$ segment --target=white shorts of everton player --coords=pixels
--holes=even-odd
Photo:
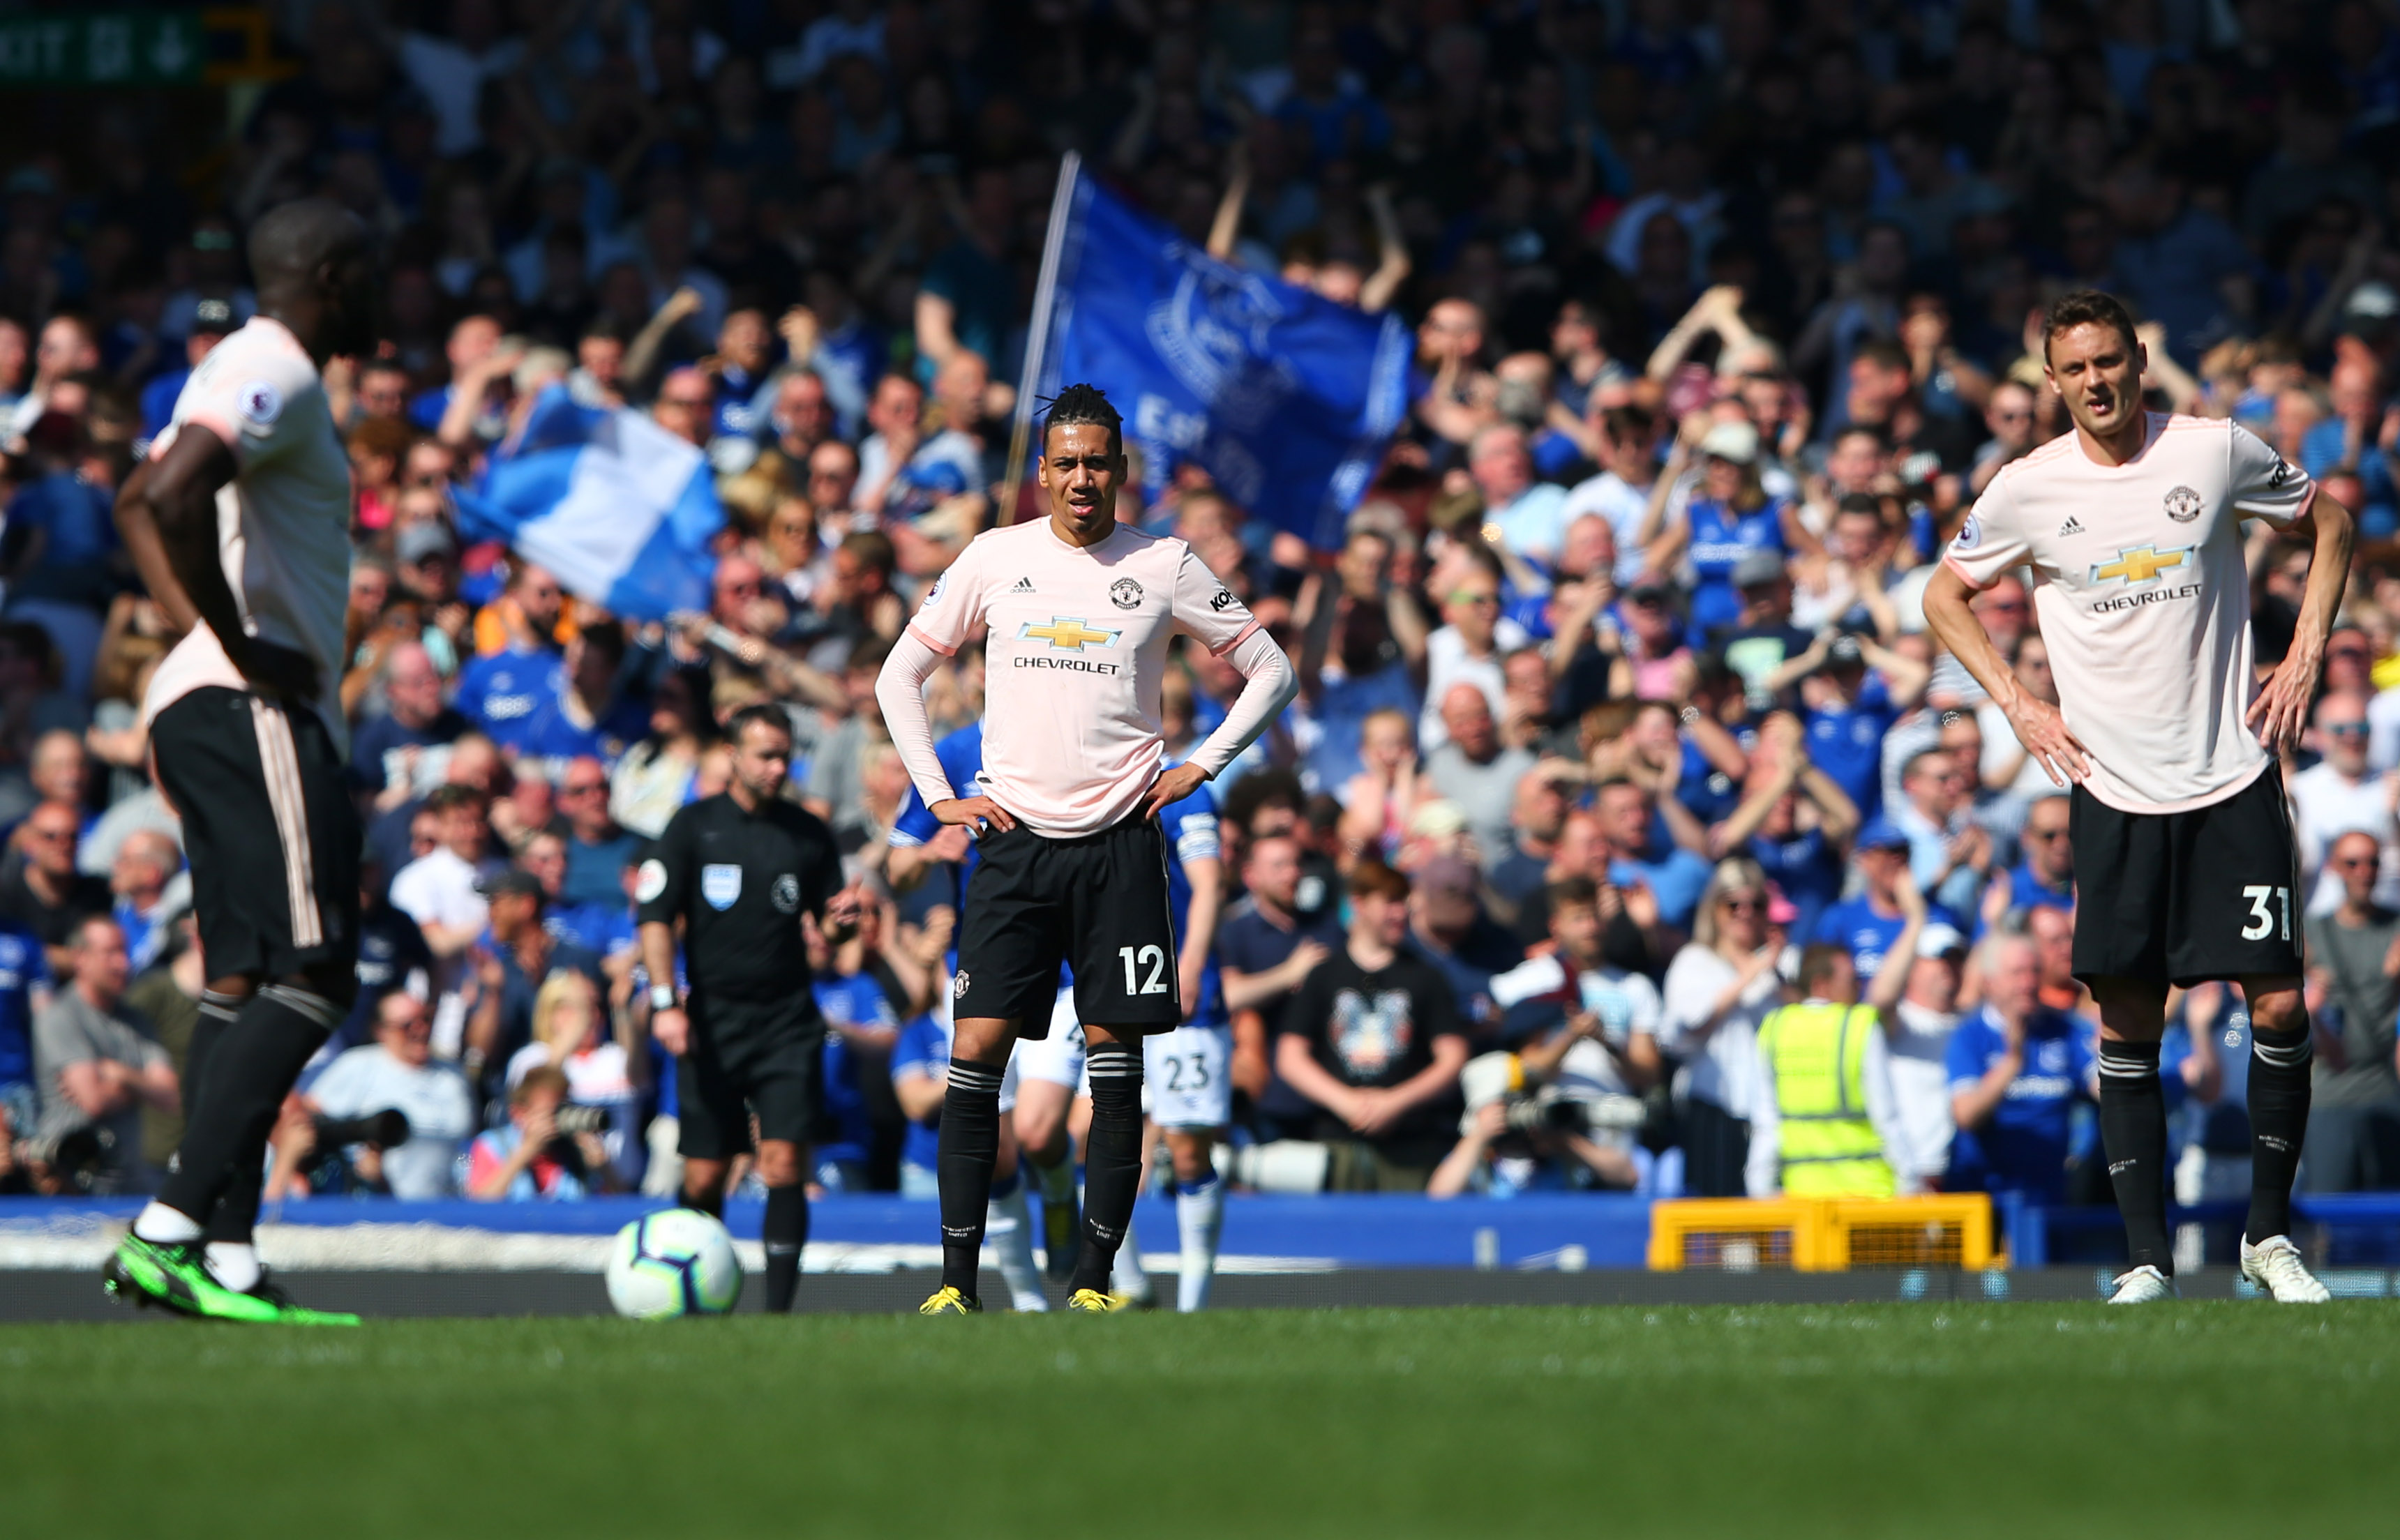
[[[1199,1130],[1225,1127],[1230,1122],[1232,1035],[1230,1025],[1187,1025],[1169,1032],[1149,1035],[1143,1039],[1145,1087],[1153,1121],[1163,1129]]]
[[[1042,1040],[1019,1040],[1015,1046],[1011,1061],[1020,1080],[1038,1080],[1067,1087],[1080,1095],[1089,1094],[1084,1076],[1085,1045],[1083,1027],[1078,1017],[1073,990],[1070,987],[1061,988],[1057,996],[1049,1033]]]

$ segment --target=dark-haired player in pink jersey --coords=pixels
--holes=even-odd
[[[1047,1035],[1062,961],[1071,966],[1092,1095],[1084,1224],[1069,1309],[1101,1313],[1117,1308],[1107,1284],[1137,1196],[1141,1148],[1141,1035],[1172,1030],[1182,1021],[1165,845],[1155,815],[1229,765],[1293,699],[1297,682],[1280,648],[1184,543],[1117,525],[1114,505],[1127,470],[1119,415],[1098,388],[1076,384],[1053,401],[1043,424],[1039,478],[1051,507],[1047,519],[981,534],[934,586],[885,664],[877,691],[896,746],[934,817],[980,832],[980,860],[965,898],[953,991],[955,1031],[937,1155],[944,1262],[942,1286],[921,1308],[927,1315],[977,1311],[976,1268],[998,1138],[998,1093],[1015,1040]],[[957,797],[935,754],[921,687],[934,668],[980,627],[988,628],[984,765],[977,797]],[[1180,766],[1166,767],[1159,699],[1169,638],[1180,629],[1234,664],[1248,681],[1223,723]]]
[[[1998,703],[2028,754],[2074,792],[2070,818],[2078,883],[2072,964],[2101,1007],[2100,1122],[2112,1183],[2128,1230],[2132,1266],[2117,1279],[2111,1302],[2137,1303],[2171,1296],[2172,1257],[2165,1224],[2167,1132],[2158,1063],[2169,988],[2228,979],[2240,983],[2253,1024],[2247,1101],[2253,1131],[2253,1193],[2239,1256],[2243,1274],[2283,1302],[2326,1301],[2289,1235],[2290,1194],[2310,1110],[2311,1038],[2304,998],[2295,845],[2274,751],[2298,742],[2351,566],[2352,517],[2270,446],[2235,423],[2144,411],[2140,383],[2148,362],[2125,307],[2103,293],[2065,294],[2044,322],[2045,369],[2074,429],[2003,469],[1973,508],[1924,594],[1928,624]],[[2313,524],[2313,562],[2291,647],[2263,685],[2255,676],[2243,524],[2255,518],[2281,530]],[[2056,707],[2028,695],[1969,607],[1970,595],[2021,566],[2032,569],[2036,608],[2060,694]]]

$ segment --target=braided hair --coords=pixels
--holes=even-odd
[[[1124,451],[1121,415],[1098,388],[1082,382],[1066,387],[1048,402],[1042,432],[1045,445],[1050,429],[1068,425],[1098,425],[1108,429],[1111,455],[1121,455]]]

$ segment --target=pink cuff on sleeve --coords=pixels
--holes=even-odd
[[[953,647],[945,646],[928,636],[911,621],[905,628],[907,634],[930,648],[945,657],[954,656],[957,649]]]
[[[1210,649],[1212,657],[1222,657],[1261,629],[1262,624],[1254,618],[1242,631],[1220,646]]]

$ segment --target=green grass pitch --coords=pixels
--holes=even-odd
[[[0,1506],[9,1533],[68,1536],[932,1536],[1637,1535],[2048,1536],[2067,1534],[2400,1533],[2400,1306],[2359,1301],[2320,1309],[2196,1302],[2111,1313],[2095,1304],[1463,1309],[947,1320],[838,1316],[636,1324],[607,1319],[384,1322],[353,1331],[129,1325],[0,1327]]]

